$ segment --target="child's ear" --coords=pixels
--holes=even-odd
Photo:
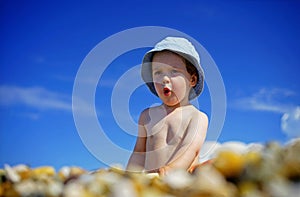
[[[197,83],[197,76],[194,74],[193,74],[190,79],[190,83],[193,88]]]

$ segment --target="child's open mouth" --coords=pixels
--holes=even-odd
[[[165,87],[163,90],[163,94],[166,96],[170,96],[171,94],[171,90],[169,88]]]

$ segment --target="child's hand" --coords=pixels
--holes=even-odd
[[[163,176],[167,175],[171,168],[168,166],[163,166],[165,167],[161,167],[158,171],[160,176]]]

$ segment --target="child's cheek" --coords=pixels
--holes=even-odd
[[[160,88],[161,86],[161,84],[157,82],[154,82],[154,86],[157,93],[161,93],[163,91],[161,89],[163,88]]]

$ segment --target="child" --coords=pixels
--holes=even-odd
[[[199,161],[199,157],[200,149],[205,139],[208,125],[208,117],[190,104],[190,101],[200,95],[203,89],[204,77],[203,71],[200,65],[200,57],[192,44],[184,38],[174,37],[167,37],[153,47],[155,48],[146,53],[143,59],[141,75],[143,79],[146,83],[152,93],[159,97],[163,101],[161,105],[145,109],[141,114],[139,120],[138,135],[135,147],[127,166],[127,170],[139,170],[149,172],[156,172],[163,176],[173,169],[182,168],[190,171]]]

